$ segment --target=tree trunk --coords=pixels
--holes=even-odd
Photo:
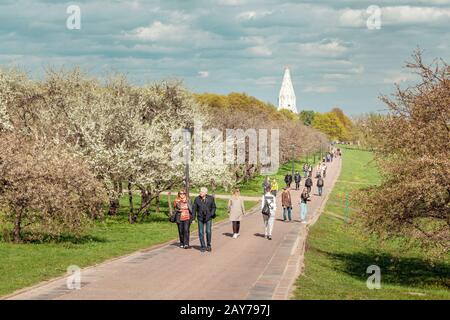
[[[110,203],[108,213],[108,215],[114,216],[117,215],[119,206],[119,200],[116,198],[112,199],[110,199]]]
[[[116,181],[112,184],[114,184],[114,191],[116,194],[117,195],[113,198],[110,198],[110,203],[108,213],[108,215],[114,216],[118,214],[119,206],[120,206],[119,201],[120,197],[122,193],[122,184],[120,181]]]
[[[151,192],[148,190],[144,188],[141,188],[141,206],[140,210],[142,213],[141,218],[141,222],[145,220],[144,219],[150,215],[151,197]]]
[[[20,210],[15,214],[14,231],[14,242],[16,243],[20,243],[21,241],[21,229],[22,215],[22,211]]]
[[[133,204],[133,198],[132,189],[132,185],[130,181],[128,181],[128,189],[129,207],[129,221],[132,225],[135,221],[134,211]]]
[[[145,189],[144,188],[140,188],[141,194],[141,203],[140,207],[142,211],[147,202],[147,194]]]

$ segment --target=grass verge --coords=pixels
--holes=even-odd
[[[406,250],[401,245],[401,239],[397,239],[383,242],[374,237],[369,237],[357,226],[346,222],[347,214],[351,219],[352,209],[356,206],[351,201],[351,191],[365,186],[379,183],[379,176],[377,170],[372,161],[373,157],[372,153],[343,147],[343,165],[341,174],[331,194],[324,211],[317,223],[311,228],[307,242],[307,250],[305,254],[305,274],[298,278],[294,295],[294,299],[425,299],[450,299],[450,259],[446,257],[438,261],[430,261],[420,247],[411,247]],[[372,265],[378,265],[381,270],[381,289],[368,289],[366,282],[370,274],[366,273],[367,268]],[[348,193],[350,201],[348,211],[346,211],[345,199]]]

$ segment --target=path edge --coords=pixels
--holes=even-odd
[[[125,254],[107,259],[92,265],[87,266],[81,269],[81,273],[97,267],[114,262],[115,261],[128,258],[138,254],[145,253],[159,249],[172,244],[178,240],[177,238],[173,238],[163,243],[152,245],[152,246],[136,250],[130,253]],[[19,289],[11,293],[6,295],[0,296],[0,300],[8,300],[15,297],[30,291],[35,290],[54,283],[68,277],[67,273],[59,276],[46,280],[41,281],[37,284]],[[246,217],[254,214],[260,210],[260,202],[258,202],[246,212]],[[225,217],[224,219],[218,222],[213,225],[213,230],[217,228],[226,223],[230,223],[229,219]],[[193,240],[198,238],[198,236],[191,237]]]
[[[275,300],[291,300],[293,299],[296,286],[295,284],[298,278],[303,275],[305,270],[304,255],[306,251],[306,245],[308,238],[310,227],[316,223],[323,212],[333,189],[341,174],[342,166],[342,158],[340,158],[338,168],[338,173],[331,182],[330,187],[330,192],[326,195],[324,200],[321,205],[316,211],[310,223],[307,224],[306,228],[301,228],[297,236],[298,245],[293,247],[293,252],[289,258],[286,266],[285,271],[279,284],[275,290],[272,298]],[[300,239],[304,236],[303,241]],[[293,272],[295,276],[291,276]],[[284,286],[279,286],[284,283]]]

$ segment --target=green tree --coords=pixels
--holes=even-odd
[[[312,125],[313,127],[326,134],[330,139],[337,140],[344,140],[346,132],[346,130],[342,123],[339,120],[335,113],[327,112],[329,113],[316,113],[313,120]]]
[[[315,112],[311,110],[303,110],[305,111],[301,111],[299,115],[301,121],[303,121],[303,125],[304,124],[308,126],[311,126],[314,120],[315,114]]]
[[[382,172],[382,184],[369,188],[362,194],[362,210],[361,218],[369,232],[389,237],[401,236],[402,238],[419,239],[424,243],[446,252],[450,247],[450,150],[449,146],[450,128],[450,66],[442,61],[429,66],[422,62],[421,52],[414,54],[414,61],[406,65],[416,74],[420,75],[421,81],[416,85],[403,89],[398,87],[393,97],[382,96],[381,100],[385,103],[389,110],[388,114],[382,117],[372,119],[369,123],[369,131],[372,136],[377,163]]]

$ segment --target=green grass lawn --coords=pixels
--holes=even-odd
[[[0,296],[11,293],[18,289],[36,284],[41,281],[50,279],[64,274],[68,266],[73,265],[84,267],[98,263],[114,257],[123,255],[177,238],[178,234],[176,225],[169,222],[165,214],[168,210],[166,196],[161,199],[161,214],[151,214],[145,221],[131,225],[127,221],[128,199],[124,197],[121,201],[121,208],[120,215],[106,218],[103,222],[97,222],[82,239],[77,241],[71,240],[48,243],[34,243],[18,244],[6,243],[0,240]],[[218,199],[216,203],[218,208],[216,222],[227,218],[226,208],[227,200]],[[245,201],[246,209],[253,207],[257,202]],[[139,206],[139,197],[135,197],[135,207]],[[196,228],[196,224],[191,227]]]
[[[305,275],[298,277],[294,299],[450,299],[450,260],[448,256],[438,261],[430,261],[426,259],[426,253],[418,247],[406,249],[400,246],[400,239],[382,242],[374,237],[365,236],[364,232],[355,225],[349,224],[344,220],[326,213],[345,217],[345,196],[348,191],[350,195],[350,207],[357,207],[351,200],[351,192],[356,189],[379,182],[379,175],[372,161],[372,153],[365,151],[360,151],[343,147],[343,166],[341,175],[318,222],[311,228],[307,244],[307,250],[305,254]],[[381,289],[369,290],[366,285],[366,281],[370,274],[366,274],[366,268],[371,265],[378,265],[381,269]]]

